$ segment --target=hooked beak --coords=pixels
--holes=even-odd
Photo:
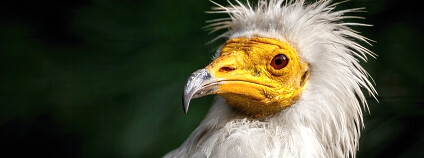
[[[188,79],[184,89],[182,98],[183,100],[183,107],[184,113],[187,113],[189,106],[190,100],[196,98],[202,97],[207,95],[216,94],[219,88],[219,84],[211,75],[207,69],[200,69],[196,71],[188,78]]]

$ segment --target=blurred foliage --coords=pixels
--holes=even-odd
[[[184,116],[181,106],[181,92],[186,79],[192,72],[207,65],[215,50],[223,40],[210,44],[204,45],[218,34],[209,35],[201,28],[206,25],[204,21],[226,16],[222,15],[204,14],[213,4],[205,0],[191,0],[177,1],[169,0],[144,2],[133,0],[116,1],[112,0],[69,0],[61,1],[45,0],[43,1],[8,1],[0,2],[0,97],[0,140],[1,148],[0,157],[160,157],[181,144],[200,122],[208,110],[213,97],[207,97],[194,100],[189,113]],[[421,13],[423,8],[417,3],[406,2],[398,0],[354,0],[342,4],[339,9],[347,8],[366,7],[368,12],[354,14],[366,17],[362,22],[373,24],[373,27],[354,27],[364,35],[375,41],[370,49],[379,55],[378,60],[372,59],[364,65],[374,78],[379,95],[379,104],[371,98],[369,100],[371,115],[365,114],[365,127],[360,144],[359,157],[424,157],[424,80],[423,47],[424,23]],[[228,4],[223,0],[216,1],[221,4]]]

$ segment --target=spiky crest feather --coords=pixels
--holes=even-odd
[[[354,16],[345,16],[346,13],[362,11],[363,8],[334,11],[335,6],[339,3],[332,3],[327,0],[321,0],[311,4],[305,4],[305,0],[259,0],[255,8],[248,3],[244,4],[237,0],[234,4],[230,2],[230,6],[225,7],[214,2],[217,6],[211,13],[227,13],[231,18],[213,20],[209,26],[212,31],[229,30],[216,38],[230,38],[258,36],[278,39],[289,43],[298,53],[301,58],[309,63],[311,71],[308,87],[297,102],[274,116],[261,120],[250,119],[236,114],[226,105],[225,100],[219,97],[204,120],[200,125],[179,148],[169,153],[164,157],[355,157],[360,135],[360,129],[364,126],[362,116],[361,103],[365,109],[368,109],[367,103],[361,87],[365,89],[374,97],[377,93],[369,80],[369,76],[359,63],[359,59],[366,61],[368,55],[375,57],[376,55],[356,42],[355,39],[369,44],[369,40],[347,26],[368,26],[360,23],[346,23],[341,20],[352,18],[362,18]]]

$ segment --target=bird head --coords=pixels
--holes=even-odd
[[[230,18],[212,20],[210,27],[212,31],[226,29],[227,31],[216,38],[224,37],[228,39],[217,52],[217,56],[208,66],[193,73],[187,81],[183,94],[183,108],[186,113],[191,99],[214,94],[218,95],[225,99],[227,105],[232,107],[233,111],[250,117],[260,117],[273,115],[304,100],[310,101],[301,103],[302,111],[312,107],[316,110],[328,109],[317,115],[317,116],[339,114],[350,114],[355,121],[362,117],[360,104],[367,106],[361,87],[366,89],[373,96],[377,93],[368,78],[369,76],[359,63],[358,59],[367,60],[367,55],[375,56],[376,55],[356,42],[361,41],[369,44],[368,39],[349,28],[349,26],[368,26],[365,24],[344,22],[341,20],[359,17],[347,16],[343,14],[360,10],[362,8],[333,11],[337,3],[331,4],[330,0],[321,0],[311,4],[305,4],[305,0],[259,0],[257,6],[253,7],[248,2],[244,4],[237,0],[238,5],[232,3],[227,7],[214,3],[218,6],[211,13],[223,13],[228,14]]]
[[[192,75],[187,83],[184,93],[184,109],[187,113],[190,99],[194,97],[199,97],[212,94],[217,94],[226,99],[228,105],[234,108],[238,112],[253,117],[257,117],[270,115],[282,110],[296,101],[301,93],[304,89],[308,79],[309,73],[308,63],[301,59],[293,48],[286,42],[282,42],[276,39],[260,37],[242,37],[228,40],[224,45],[220,51],[220,56],[213,61],[204,69],[197,71]]]

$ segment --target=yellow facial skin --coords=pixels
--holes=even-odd
[[[228,104],[242,114],[252,117],[261,117],[270,115],[280,111],[295,102],[305,87],[309,74],[308,65],[299,58],[295,50],[287,44],[275,39],[256,37],[250,38],[237,38],[228,40],[222,49],[219,57],[206,67],[214,78],[221,83],[217,94],[225,98]],[[271,65],[272,58],[279,54],[284,54],[288,59],[288,65],[279,70],[274,69]]]

